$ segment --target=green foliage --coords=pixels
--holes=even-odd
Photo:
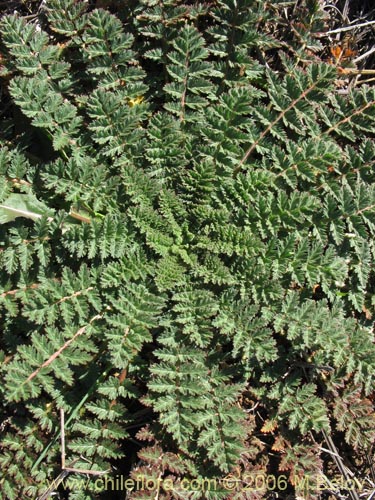
[[[172,480],[174,492],[159,487],[156,498],[143,484],[128,494],[131,499],[267,498],[268,491],[225,490],[224,475],[286,473],[291,491],[303,475],[328,472],[322,458],[325,434],[351,449],[360,464],[375,441],[374,403],[375,357],[373,318],[375,287],[373,263],[375,256],[375,87],[363,85],[339,94],[336,67],[319,58],[321,32],[327,27],[320,2],[289,2],[248,0],[186,3],[175,1],[93,2],[49,0],[33,8],[32,17],[16,13],[1,17],[1,97],[4,108],[0,121],[0,315],[1,424],[0,486],[4,499],[39,498],[60,472],[60,409],[65,410],[66,464],[91,471],[121,471],[150,480]],[[107,498],[104,491],[65,491],[56,484],[56,498],[83,499]],[[183,489],[184,480],[217,480],[216,491]],[[286,30],[283,14],[289,12],[295,30]]]

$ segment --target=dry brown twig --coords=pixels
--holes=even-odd
[[[346,482],[349,481],[355,477],[354,473],[347,468],[344,463],[343,460],[339,454],[337,449],[331,437],[323,430],[323,435],[326,442],[330,454],[333,458],[338,468],[341,475],[342,475]],[[352,489],[349,489],[349,496],[351,500],[361,500],[356,490]]]
[[[88,475],[95,476],[99,476],[107,474],[110,470],[100,471],[88,469],[75,468],[74,465],[78,462],[79,458],[75,459],[66,467],[65,462],[65,418],[64,410],[60,409],[61,449],[61,471],[59,475],[54,479],[52,483],[48,488],[37,500],[47,500],[54,491],[65,478],[71,473],[83,474]],[[84,457],[81,456],[80,459],[84,460]]]

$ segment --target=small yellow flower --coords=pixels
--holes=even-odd
[[[132,107],[136,105],[138,105],[143,102],[144,98],[143,96],[138,96],[132,99],[129,99],[129,101],[128,103],[130,107]]]

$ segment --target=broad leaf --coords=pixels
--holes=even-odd
[[[54,212],[40,201],[31,193],[27,194],[13,193],[0,205],[0,225],[14,220],[18,217],[23,217],[31,219],[35,221],[45,215],[50,215]]]

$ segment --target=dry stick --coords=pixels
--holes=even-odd
[[[344,75],[374,75],[375,73],[375,69],[364,69],[346,68],[340,67],[339,69],[338,67],[339,74]]]
[[[47,500],[49,497],[53,492],[65,478],[69,473],[69,471],[65,470],[63,470],[52,483],[48,488],[37,500]],[[78,459],[77,458],[74,462],[74,463],[78,461]]]
[[[95,471],[87,469],[74,468],[75,463],[80,459],[78,458],[71,462],[67,468],[65,465],[65,418],[64,411],[61,407],[60,411],[61,447],[61,472],[48,488],[37,500],[47,500],[49,497],[69,473],[75,473],[86,474],[90,475],[97,476],[105,474],[110,471]]]
[[[345,3],[343,10],[343,19],[350,19],[348,18],[349,6],[349,0],[346,0]]]
[[[356,63],[364,59],[370,55],[374,52],[375,52],[375,46],[373,47],[363,54],[359,56],[354,59],[353,60],[354,63]]]
[[[349,31],[354,29],[359,28],[365,27],[370,25],[375,24],[375,21],[366,21],[368,22],[357,24],[358,25],[349,26],[328,31],[324,33],[326,35],[337,34],[337,33]]]
[[[359,80],[356,82],[356,86],[357,85],[368,83],[375,81],[375,78],[368,78],[370,79],[363,80]]]
[[[344,464],[342,459],[338,452],[336,447],[331,437],[323,430],[323,435],[331,454],[340,472],[345,479],[346,483],[351,480],[350,474],[347,471],[347,469]],[[351,500],[360,500],[358,493],[354,490],[350,488],[349,493]],[[351,475],[354,476],[353,472]]]
[[[79,213],[72,210],[70,210],[69,215],[73,218],[80,221],[87,223],[91,223],[91,219],[88,217],[86,217]]]
[[[344,22],[345,18],[343,14],[335,5],[331,4],[330,4],[325,7],[329,7],[336,11],[341,17]],[[322,34],[325,35],[325,33]]]
[[[54,480],[49,488],[37,500],[47,500],[51,494],[70,472],[100,475],[105,473],[108,471],[91,471],[83,469],[76,469],[72,466],[80,459],[75,459],[67,468],[65,465],[65,421],[63,408],[60,411],[61,425],[61,468],[62,470],[58,477]],[[41,369],[51,364],[78,336],[84,333],[88,325],[85,325],[76,332],[74,336],[70,339],[45,362],[32,373],[25,382],[30,381],[38,375]],[[90,320],[89,325],[96,319],[100,319],[103,315],[96,315]]]
[[[60,431],[61,439],[61,467],[64,471],[65,467],[65,418],[64,411],[61,407],[60,412],[60,419],[61,433]]]

